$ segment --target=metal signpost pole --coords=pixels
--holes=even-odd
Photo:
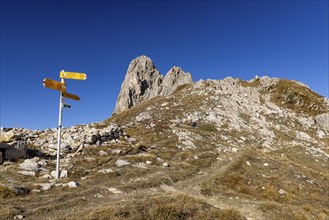
[[[63,107],[67,108],[71,108],[71,106],[66,104],[64,104],[64,97],[78,101],[80,100],[80,96],[66,92],[66,89],[65,78],[67,79],[86,80],[87,76],[85,73],[71,72],[64,72],[64,70],[63,69],[60,73],[61,82],[60,82],[46,78],[44,78],[43,83],[44,87],[60,91],[60,95],[59,116],[59,122],[57,132],[58,130],[58,140],[57,153],[56,174],[56,179],[60,179],[60,161],[61,139],[62,119],[62,115]]]
[[[57,155],[56,172],[56,178],[59,179],[60,177],[60,155],[61,141],[61,137],[62,119],[63,101],[63,92],[60,92],[60,98],[59,115],[58,133],[58,138]],[[61,83],[65,84],[65,83],[64,79],[61,79]]]

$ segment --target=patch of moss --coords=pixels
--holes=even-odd
[[[205,123],[207,124],[203,124],[197,125],[197,128],[202,131],[211,132],[217,132],[217,129],[214,124],[213,124]]]

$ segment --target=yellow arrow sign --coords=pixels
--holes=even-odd
[[[67,72],[61,71],[60,74],[60,78],[73,79],[80,80],[84,80],[88,77],[87,76],[85,73],[71,72]]]
[[[63,96],[64,97],[78,101],[80,100],[80,97],[76,95],[69,93],[68,93],[64,91],[62,94]]]
[[[64,92],[66,91],[66,86],[65,84],[58,81],[53,80],[46,78],[43,81],[43,86],[49,88],[57,90]]]

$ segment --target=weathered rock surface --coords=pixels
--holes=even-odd
[[[169,95],[173,93],[177,88],[178,86],[186,84],[192,83],[192,77],[190,73],[186,73],[179,67],[175,67],[172,67],[165,76],[163,80],[162,87],[163,85],[162,91],[161,89],[160,95]]]
[[[26,145],[24,142],[17,142],[9,144],[3,142],[1,143],[0,144],[1,158],[0,163],[2,163],[2,161],[7,160],[11,161],[16,160],[22,158],[26,158],[27,154],[27,150]]]
[[[163,77],[156,68],[150,58],[146,56],[140,56],[135,59],[131,62],[129,66],[126,74],[125,79],[122,84],[115,108],[114,113],[118,113],[128,109],[137,104],[141,102],[155,97],[161,95],[168,95],[173,93],[179,85],[187,84],[188,83],[192,83],[192,79],[191,74],[185,73],[178,67],[174,67]]]
[[[13,128],[11,129],[4,129],[1,133],[2,140],[9,140],[12,142],[0,142],[0,153],[1,151],[0,164],[4,161],[11,161],[23,158],[43,157],[47,155],[54,155],[57,150],[57,129],[47,129],[43,131],[37,130],[31,130],[20,128]],[[115,143],[119,137],[124,136],[123,133],[122,128],[115,124],[103,125],[100,123],[94,123],[96,124],[80,125],[62,129],[62,134],[61,153],[65,155],[70,153],[75,152],[85,146],[92,146],[94,145],[99,146],[111,144],[114,140]],[[37,147],[41,150],[27,148],[28,145]],[[10,139],[6,138],[10,136]]]

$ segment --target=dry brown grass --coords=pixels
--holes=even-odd
[[[328,111],[323,101],[323,97],[309,89],[305,87],[301,86],[294,82],[287,80],[281,79],[276,85],[267,89],[271,90],[271,101],[277,105],[283,108],[287,108],[292,110],[298,113],[302,113],[310,115],[317,115]]]
[[[244,87],[259,87],[260,83],[260,79],[255,79],[250,82],[242,80],[239,81],[240,85]]]
[[[16,194],[14,190],[8,187],[1,185],[0,186],[0,198],[2,199],[14,197],[16,196]]]
[[[225,173],[204,182],[201,191],[204,195],[213,196],[220,194],[225,194],[229,196],[242,196],[249,199],[255,199],[263,202],[263,209],[267,209],[272,210],[272,215],[277,208],[279,214],[282,210],[281,204],[288,204],[298,207],[309,207],[310,210],[323,210],[322,215],[329,211],[327,205],[329,201],[329,187],[327,183],[329,179],[328,170],[328,164],[320,170],[313,157],[307,154],[303,148],[291,149],[283,149],[269,153],[261,153],[254,149],[249,149],[243,153],[241,157],[233,162]],[[307,212],[307,210],[297,211],[302,208],[290,208],[284,215],[291,217],[282,219],[308,219],[307,215],[316,215],[311,211]],[[284,189],[286,194],[282,195],[278,194],[280,189]],[[246,161],[250,162],[252,166],[247,166]],[[263,166],[266,162],[267,166]]]
[[[220,210],[211,206],[201,199],[196,199],[185,195],[165,196],[159,196],[153,196],[148,198],[144,198],[136,200],[125,201],[124,203],[108,204],[88,210],[77,213],[73,215],[66,216],[66,219],[108,219],[119,220],[123,219],[128,220],[140,220],[144,219],[155,220],[183,220],[188,219],[195,220],[204,219],[241,220],[246,219],[235,209]]]

